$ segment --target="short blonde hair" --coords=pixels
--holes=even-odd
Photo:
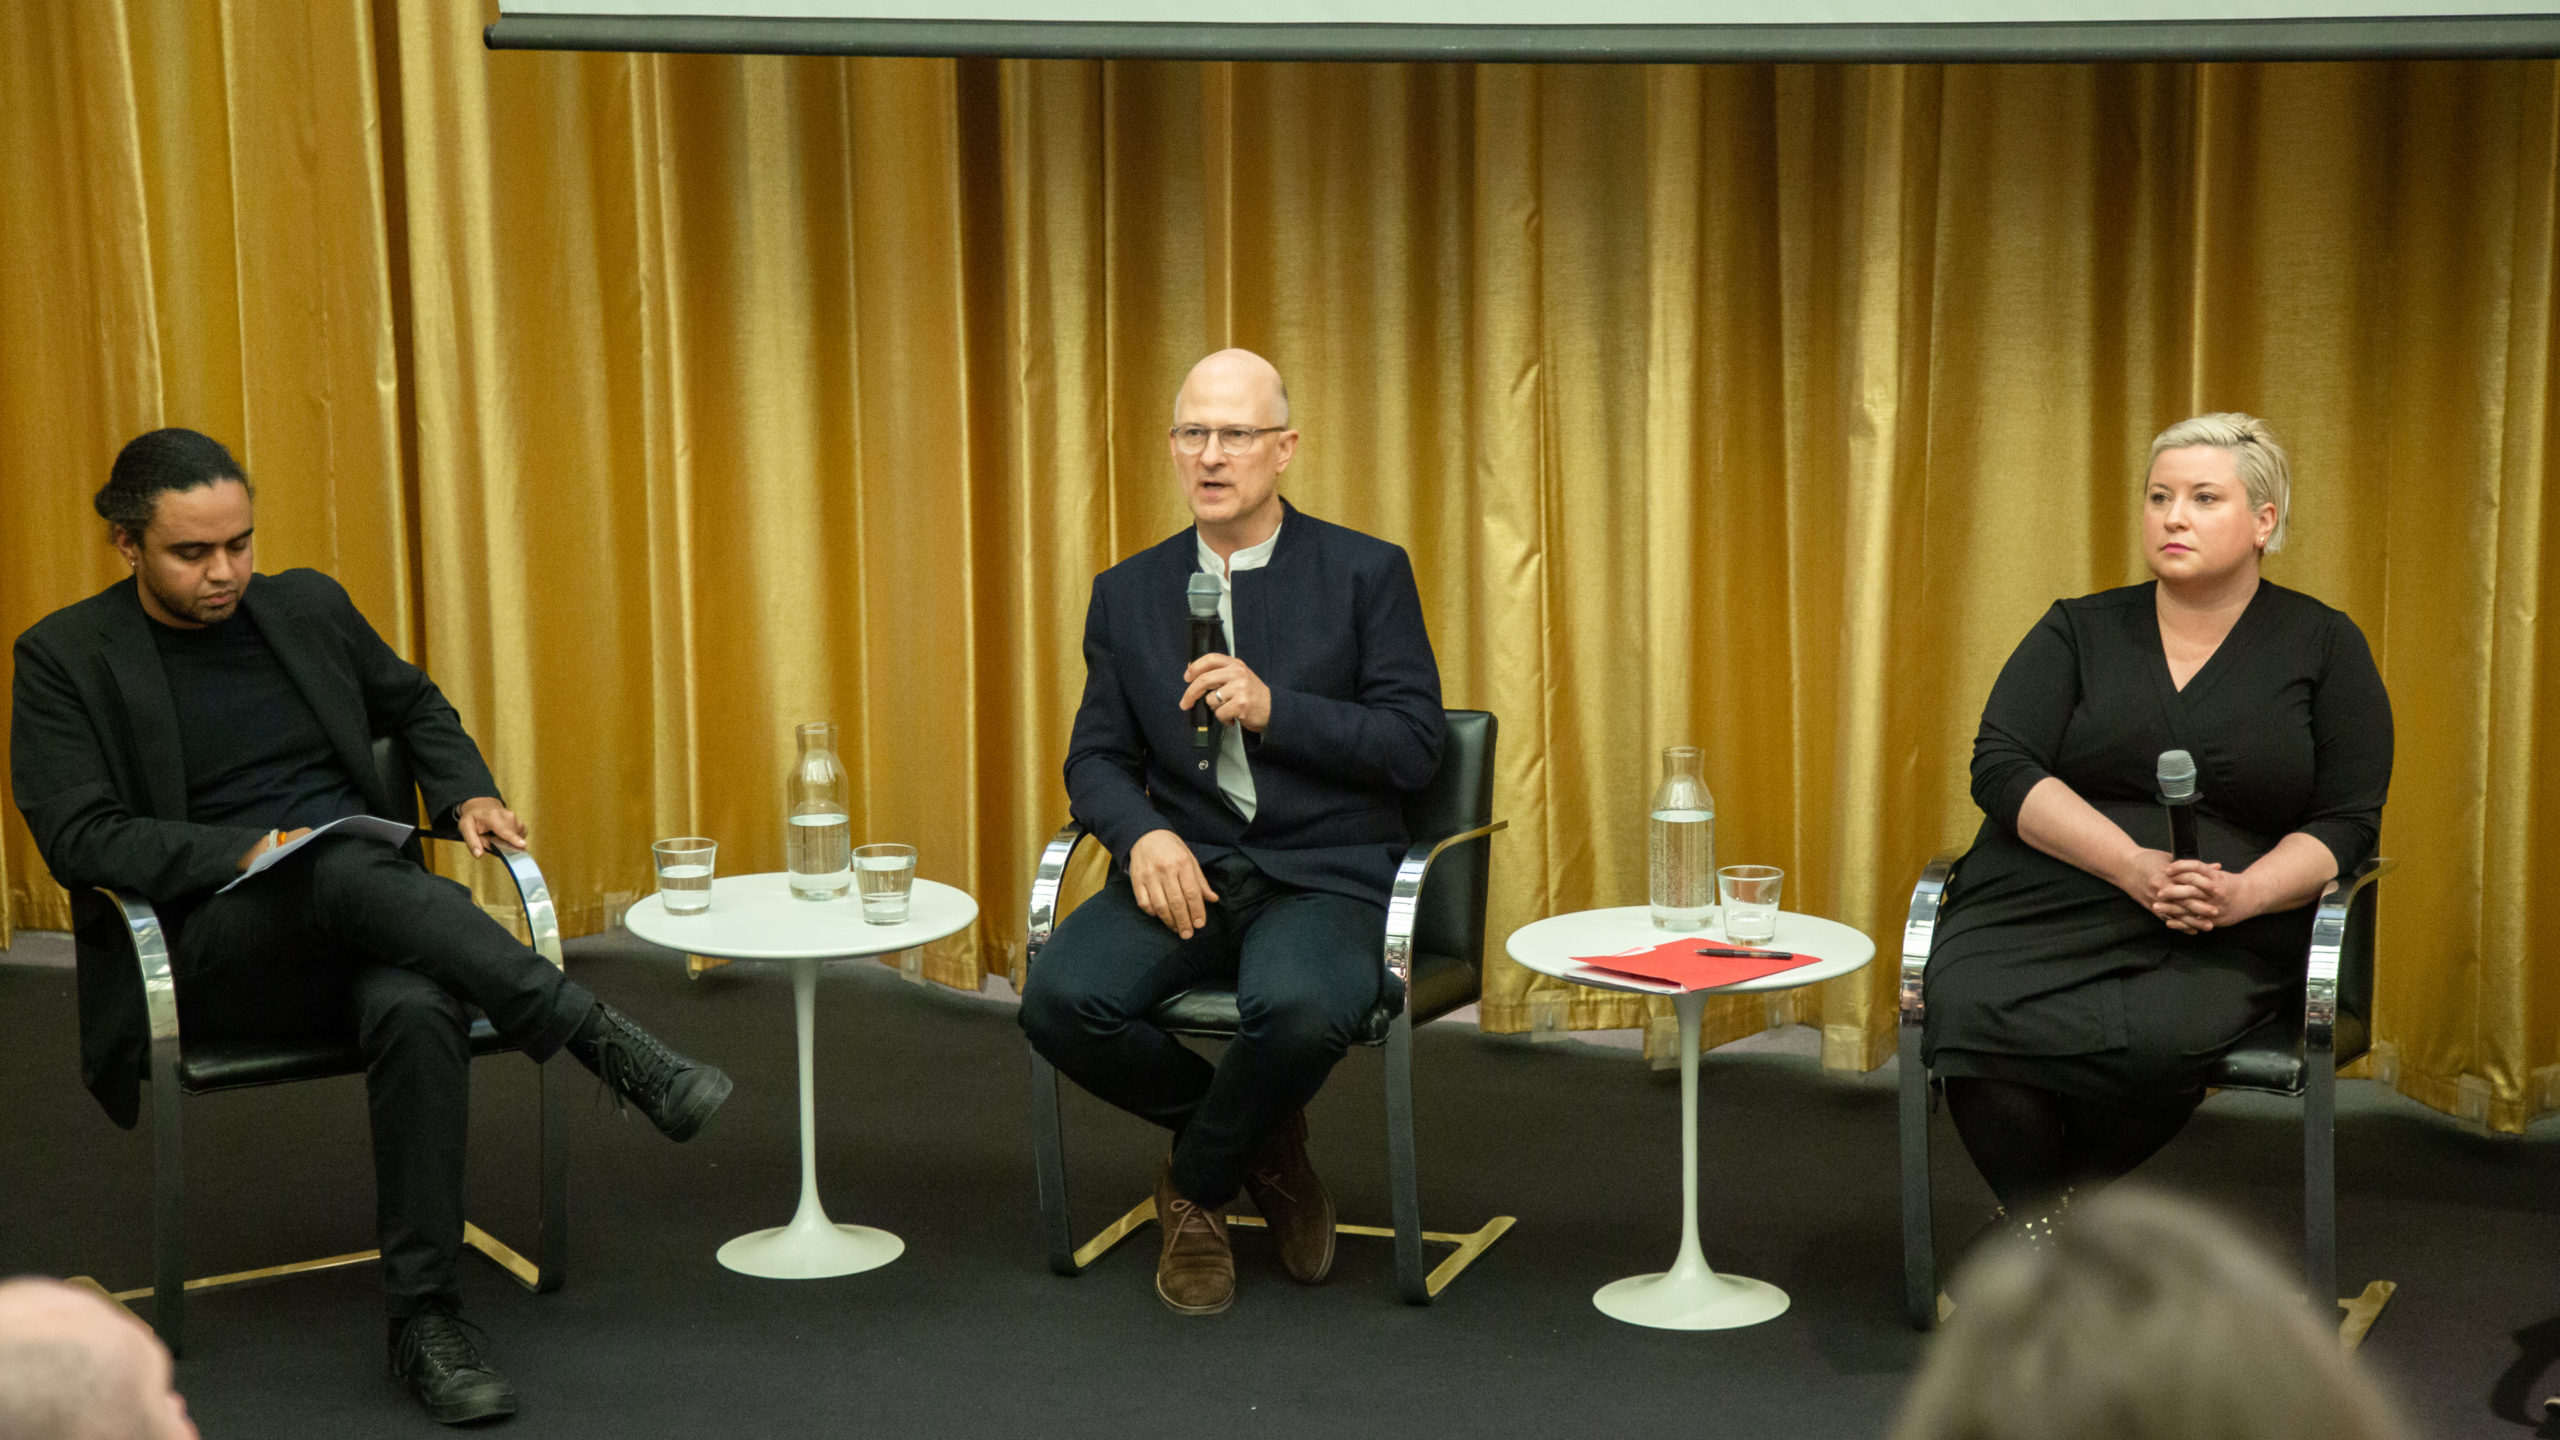
[[[2219,412],[2192,417],[2172,425],[2153,439],[2145,469],[2146,485],[2152,464],[2164,450],[2208,445],[2231,453],[2252,513],[2263,505],[2275,506],[2276,523],[2264,548],[2270,555],[2282,549],[2289,530],[2290,459],[2263,419],[2240,412]]]
[[[1891,1440],[2400,1440],[2410,1434],[2393,1403],[2343,1350],[2337,1332],[2291,1276],[2228,1221],[2195,1202],[2119,1186],[2070,1211],[2056,1238],[2033,1247],[2011,1243],[1970,1261],[1956,1278],[1959,1300],[1908,1395]]]

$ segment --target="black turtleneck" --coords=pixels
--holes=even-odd
[[[174,704],[185,764],[189,820],[197,824],[285,829],[319,825],[367,810],[366,803],[345,770],[313,710],[250,617],[244,613],[199,629],[178,629],[154,621],[149,624]]]

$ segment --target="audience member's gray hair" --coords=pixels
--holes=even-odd
[[[128,1440],[155,1434],[132,1373],[93,1346],[69,1340],[23,1340],[0,1343],[0,1440]]]
[[[2160,433],[2151,444],[2150,461],[2154,462],[2165,450],[2195,446],[2210,446],[2226,450],[2232,455],[2252,513],[2262,506],[2273,504],[2276,511],[2275,526],[2264,549],[2271,554],[2281,550],[2289,532],[2290,459],[2264,420],[2244,413],[2222,412],[2196,416],[2179,422]],[[2151,462],[2145,463],[2146,484]]]
[[[0,1278],[0,1440],[198,1440],[196,1431],[171,1383],[170,1356],[148,1329],[94,1286],[83,1287],[44,1277]]]
[[[2290,1275],[2222,1218],[2193,1203],[2135,1189],[2116,1189],[2078,1208],[2055,1240],[2035,1247],[1999,1247],[1969,1263],[1958,1277],[1956,1306],[1908,1396],[1892,1440],[2400,1440],[2409,1434],[2391,1403],[2343,1350],[2338,1333]]]

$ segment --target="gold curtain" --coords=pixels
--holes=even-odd
[[[195,424],[235,444],[261,487],[261,564],[327,567],[456,700],[522,811],[573,928],[593,931],[647,884],[646,839],[689,829],[721,837],[728,871],[779,865],[778,786],[796,720],[840,723],[864,838],[904,837],[984,907],[978,930],[928,956],[928,973],[961,986],[1018,964],[1028,865],[1065,806],[1056,771],[1082,676],[1076,643],[1090,575],[1185,522],[1159,438],[1183,367],[1229,342],[1269,353],[1288,374],[1305,443],[1288,491],[1307,510],[1402,542],[1414,556],[1450,699],[1503,717],[1491,942],[1541,913],[1644,898],[1644,806],[1663,744],[1702,743],[1720,804],[1720,856],[1787,866],[1791,906],[1839,916],[1879,939],[1879,964],[1814,994],[1714,1009],[1713,1040],[1793,1019],[1823,1026],[1827,1064],[1870,1067],[1891,1051],[1892,957],[1910,878],[1977,824],[1964,775],[1977,709],[2001,661],[2051,598],[2140,578],[2134,481],[2150,433],[2201,408],[2268,414],[2298,457],[2296,538],[2270,575],[2349,610],[2371,637],[2396,700],[2402,754],[2384,844],[2406,867],[2385,889],[2377,1070],[2412,1096],[2511,1129],[2560,1101],[2556,926],[2527,907],[2556,802],[2545,481],[2560,160],[2560,70],[2547,63],[2089,67],[1520,67],[1105,64],[486,54],[467,10],[402,0],[155,6],[50,0],[0,13],[0,505],[16,564],[0,569],[0,627],[12,633],[114,573],[85,500],[123,438],[157,423]],[[60,926],[64,907],[12,808],[5,818],[7,921]],[[1497,962],[1484,1023],[1517,1031],[1549,983]],[[1568,1024],[1640,1024],[1641,1002],[1574,991]]]

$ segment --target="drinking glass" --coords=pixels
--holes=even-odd
[[[866,922],[885,925],[903,923],[909,918],[912,888],[917,862],[916,848],[901,844],[869,844],[853,849],[852,864],[863,915]]]
[[[1727,940],[1735,945],[1764,946],[1774,939],[1784,871],[1774,867],[1746,865],[1724,867],[1715,873]]]
[[[704,837],[678,837],[656,841],[652,847],[663,908],[670,915],[700,914],[708,908],[716,858],[716,840]]]

